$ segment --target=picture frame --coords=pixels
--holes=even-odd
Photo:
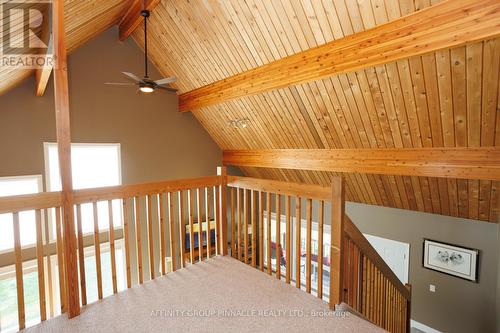
[[[480,251],[476,249],[460,246],[428,239],[424,239],[423,250],[423,266],[428,269],[477,283],[478,283],[478,277],[479,259]]]

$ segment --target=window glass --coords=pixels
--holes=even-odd
[[[71,152],[72,164],[72,177],[74,189],[82,189],[121,185],[121,171],[120,148],[120,144],[72,144]],[[49,191],[61,191],[61,182],[59,172],[59,164],[57,144],[53,143],[46,143],[45,157],[47,168],[47,186]],[[82,228],[84,233],[90,233],[94,231],[93,208],[92,204],[81,204],[82,222]],[[108,202],[98,202],[97,206],[99,230],[104,230],[109,228]],[[115,227],[122,225],[121,200],[113,200],[112,204],[113,208],[113,222]],[[56,222],[52,222],[53,230]]]
[[[41,184],[41,175],[34,175],[32,176],[4,177],[0,177],[0,196],[9,196],[38,193],[42,191]],[[36,242],[35,213],[33,210],[19,213],[21,246],[33,244]],[[0,251],[11,249],[14,247],[13,220],[12,214],[0,214]]]

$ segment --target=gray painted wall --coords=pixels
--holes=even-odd
[[[443,332],[495,332],[497,323],[496,312],[497,296],[495,292],[498,280],[497,267],[499,263],[499,254],[498,241],[499,229],[497,224],[431,214],[348,202],[346,209],[347,214],[362,232],[410,244],[410,282],[412,286],[412,319]],[[423,241],[424,237],[480,250],[479,277],[479,283],[475,283],[423,268],[422,260]],[[429,292],[429,284],[433,284],[437,287],[435,293]]]
[[[106,86],[103,82],[128,82],[120,72],[127,71],[143,76],[143,53],[131,39],[122,43],[117,40],[118,32],[116,28],[112,28],[69,55],[69,81],[72,142],[121,143],[122,173],[124,184],[188,177],[215,175],[217,166],[221,164],[222,152],[191,113],[178,113],[178,99],[176,95],[163,92],[156,92],[150,95],[138,94],[135,88]],[[43,141],[56,142],[54,110],[54,97],[52,77],[44,97],[34,97],[35,79],[31,78],[0,98],[0,176],[7,176],[44,173]],[[160,74],[151,64],[150,71],[151,78],[161,78]]]
[[[121,143],[122,184],[138,183],[159,180],[215,175],[217,166],[221,165],[222,152],[191,113],[179,113],[177,95],[159,92],[149,95],[137,94],[135,88],[128,88],[104,86],[104,82],[128,82],[120,72],[125,71],[133,72],[139,76],[143,76],[143,53],[131,39],[119,43],[117,28],[112,28],[91,41],[69,56],[69,81],[72,142],[97,143]],[[45,179],[43,142],[56,142],[54,108],[54,96],[52,79],[43,97],[35,97],[35,79],[31,78],[0,98],[0,177],[21,175],[42,174]],[[143,254],[144,277],[149,276],[147,249]],[[161,79],[161,75],[151,64],[149,77]],[[143,244],[147,244],[147,223],[142,223]],[[132,263],[136,262],[135,248],[132,246]],[[155,255],[159,258],[159,246],[156,238]],[[135,281],[136,268],[133,264],[132,273]],[[130,223],[130,233],[134,235],[134,226]],[[142,213],[147,212],[142,202]]]

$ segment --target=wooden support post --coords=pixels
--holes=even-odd
[[[330,309],[334,308],[336,304],[340,304],[342,302],[343,274],[343,262],[344,232],[345,198],[343,178],[341,177],[337,177],[333,179],[332,186],[332,196],[331,203],[332,207],[331,220],[331,233],[330,264],[330,280],[329,301]]]
[[[412,289],[410,284],[405,284],[405,285],[409,292],[409,299],[406,300],[406,332],[408,333],[410,332],[411,318],[411,301]]]
[[[217,167],[217,173],[221,178],[221,182],[219,194],[220,196],[220,221],[221,225],[220,229],[221,235],[220,240],[221,238],[221,252],[223,256],[227,255],[227,193],[227,169],[224,165],[223,167]]]
[[[76,245],[76,240],[73,207],[73,190],[71,166],[71,147],[70,124],[69,101],[67,59],[64,23],[64,0],[54,0],[52,4],[52,10],[55,64],[54,77],[55,107],[56,129],[60,170],[60,175],[62,187],[62,204],[64,232],[64,250],[66,263],[67,307],[69,319],[80,314],[80,307]]]

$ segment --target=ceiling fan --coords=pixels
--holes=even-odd
[[[145,34],[144,39],[145,43],[144,47],[145,61],[145,76],[141,79],[133,73],[127,72],[122,72],[126,77],[135,82],[125,83],[113,83],[107,82],[106,85],[123,86],[138,86],[140,91],[144,93],[151,93],[158,89],[165,90],[169,92],[176,93],[177,89],[165,86],[176,81],[176,77],[174,76],[157,80],[151,80],[148,75],[148,54],[147,31],[147,21],[150,14],[150,10],[142,10],[140,15],[144,17],[144,32]]]

